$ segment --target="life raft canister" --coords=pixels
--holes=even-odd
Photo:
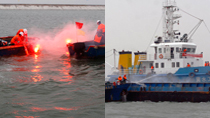
[[[163,57],[162,53],[161,55],[160,53],[159,58],[162,59]]]

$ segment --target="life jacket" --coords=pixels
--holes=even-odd
[[[105,44],[105,25],[103,24],[102,24],[98,25],[98,27],[97,32],[94,39],[95,42],[100,43],[102,40]]]
[[[12,44],[19,45],[17,44],[22,44],[22,40],[20,36],[18,35],[17,35],[13,37],[10,42]]]
[[[154,66],[151,66],[151,69],[154,69]]]
[[[125,80],[128,78],[125,76],[122,78]]]
[[[208,61],[206,66],[210,66],[209,65]]]
[[[207,66],[207,63],[205,63],[204,66]]]
[[[118,77],[118,80],[121,81],[122,79],[122,77]]]
[[[190,63],[189,65],[188,63],[187,67],[191,67]]]

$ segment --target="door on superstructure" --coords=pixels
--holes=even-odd
[[[165,48],[166,52],[165,53],[165,59],[170,59],[171,57],[171,51],[170,47],[166,45]]]

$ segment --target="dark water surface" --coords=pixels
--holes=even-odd
[[[103,118],[105,109],[104,100],[104,76],[105,74],[104,59],[89,60],[85,59],[79,60],[71,58],[64,54],[56,55],[44,51],[40,54],[36,55],[22,56],[4,57],[0,58],[0,118],[33,118],[37,117],[44,118],[85,118]],[[96,22],[96,20],[101,19],[104,23],[105,15],[105,11],[83,10],[6,10],[1,10],[0,12],[2,21],[1,21],[0,25],[2,29],[0,33],[3,36],[7,36],[16,33],[18,29],[23,28],[31,29],[34,26],[49,31],[54,28],[59,27],[70,21],[74,22],[78,19],[84,19],[88,22]]]
[[[124,102],[126,103],[118,102],[108,102],[110,103],[105,103],[106,110],[105,111],[105,117],[108,118],[209,118],[210,114],[209,112],[210,108],[209,105],[210,103],[208,102],[203,103],[199,103],[181,102],[183,103],[175,102]]]

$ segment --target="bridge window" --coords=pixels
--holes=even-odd
[[[164,63],[161,63],[161,68],[164,68]]]
[[[192,48],[192,52],[194,53],[195,52],[195,48]]]
[[[155,63],[155,68],[158,68],[159,63]]]
[[[162,53],[162,49],[160,47],[159,49],[159,53]]]
[[[191,50],[191,48],[187,48],[187,52],[190,52]]]
[[[180,67],[180,66],[179,62],[176,62],[176,67]]]
[[[174,69],[175,65],[175,62],[172,62],[172,66]]]

